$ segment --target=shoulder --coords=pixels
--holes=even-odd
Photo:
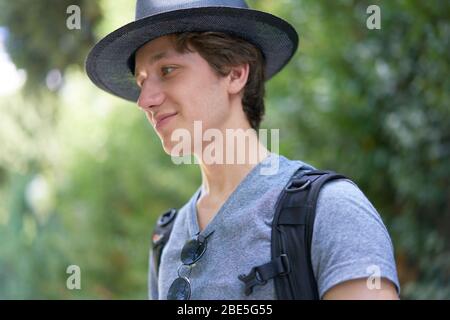
[[[318,201],[322,205],[327,205],[331,202],[339,201],[340,202],[347,201],[353,199],[356,201],[365,201],[368,199],[366,197],[356,184],[352,181],[348,179],[336,179],[338,180],[331,181],[325,184],[322,188],[320,192]]]
[[[313,268],[318,284],[321,297],[329,289],[337,284],[350,280],[369,277],[375,265],[380,271],[380,275],[390,280],[398,287],[398,282],[391,239],[380,215],[369,200],[354,182],[347,179],[340,179],[328,183],[323,186],[319,194],[316,206],[316,215],[314,226],[311,253]]]
[[[370,228],[374,224],[388,235],[383,222],[381,216],[367,197],[354,182],[348,179],[338,179],[325,184],[319,193],[316,206],[316,219],[315,226],[328,228],[332,226],[335,231],[352,229],[355,227],[360,228],[363,224]]]
[[[391,245],[390,240],[389,235],[380,215],[373,205],[366,196],[355,183],[347,179],[340,179],[329,182],[324,185],[319,193],[316,206],[316,216],[314,226],[313,241],[316,240],[316,243],[326,243],[333,240],[333,247],[344,241],[350,242],[354,240],[357,245],[362,240],[373,242],[378,240],[383,241],[389,240],[387,244]]]

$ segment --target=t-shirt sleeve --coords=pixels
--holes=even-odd
[[[150,250],[149,259],[148,281],[148,298],[151,300],[157,300],[159,299],[158,292],[158,286],[156,274],[156,271],[154,263],[153,254],[152,250]]]
[[[378,276],[389,280],[394,283],[399,294],[400,288],[395,263],[393,246],[387,230],[379,214],[363,193],[352,181],[345,179],[341,179],[327,183],[321,190],[317,201],[316,214],[311,249],[311,255],[313,270],[317,281],[320,298],[332,287],[348,280],[373,277]]]

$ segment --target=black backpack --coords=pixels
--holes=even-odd
[[[310,254],[317,198],[320,190],[325,183],[333,180],[347,178],[332,171],[316,170],[306,166],[297,170],[279,196],[276,206],[272,227],[271,261],[263,265],[253,267],[249,274],[238,276],[239,280],[243,281],[245,285],[245,294],[249,296],[256,285],[265,285],[269,279],[273,279],[277,298],[283,300],[319,300],[319,295],[316,280],[313,272]],[[158,276],[160,260],[163,249],[169,238],[178,210],[171,209],[159,217],[152,237],[154,265]]]

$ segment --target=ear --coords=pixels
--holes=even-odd
[[[230,72],[228,76],[229,83],[228,90],[229,94],[237,94],[241,92],[247,83],[248,78],[250,69],[249,68],[249,63],[241,65],[233,67],[232,67]]]

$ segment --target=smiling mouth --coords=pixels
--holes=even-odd
[[[155,125],[155,129],[157,129],[157,130],[161,128],[166,124],[174,117],[179,113],[175,113],[173,114],[168,116],[161,119],[162,120],[157,121]]]

